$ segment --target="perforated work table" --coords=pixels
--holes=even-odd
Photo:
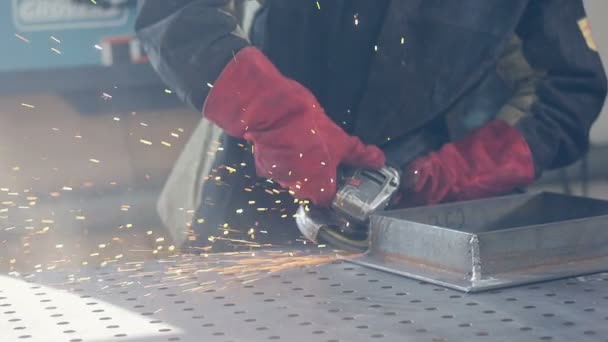
[[[74,271],[46,271],[17,277],[0,275],[0,341],[88,341],[294,341],[471,341],[608,341],[608,274],[599,274],[477,294],[466,294],[337,260],[323,265],[290,269],[253,278],[209,270],[209,265],[229,264],[244,255],[224,255],[220,257],[185,256],[125,265],[112,265],[100,269],[84,268]]]

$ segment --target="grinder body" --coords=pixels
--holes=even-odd
[[[298,209],[296,220],[298,227],[305,237],[315,242],[327,243],[343,249],[360,251],[367,249],[367,240],[369,219],[372,214],[387,207],[400,186],[400,173],[394,168],[386,166],[378,170],[356,169],[341,169],[337,194],[329,208],[310,207],[302,206]]]

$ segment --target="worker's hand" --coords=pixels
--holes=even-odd
[[[401,201],[400,206],[412,206],[434,204],[447,201],[468,200],[493,196],[508,193],[519,187],[526,186],[533,181],[535,173],[531,151],[523,137],[518,131],[503,121],[495,120],[475,131],[462,140],[444,145],[440,150],[417,159],[407,166],[403,173]]]
[[[302,85],[283,76],[261,52],[254,48],[245,48],[239,52],[224,70],[214,85],[203,109],[203,113],[207,118],[221,127],[229,134],[245,138],[254,143],[254,152],[257,174],[263,177],[272,178],[282,186],[291,190],[296,198],[307,199],[320,206],[328,206],[336,195],[337,169],[340,164],[361,168],[380,168],[385,164],[384,154],[377,147],[364,145],[358,138],[350,136],[329,119],[312,93]]]
[[[296,198],[309,199],[316,205],[328,206],[336,195],[337,169],[340,164],[356,167],[367,168],[380,168],[384,163],[384,157],[381,151],[373,146],[366,146],[357,138],[348,135],[328,118],[317,104],[312,106],[300,113],[294,113],[292,117],[279,127],[262,131],[250,131],[245,134],[245,138],[252,141],[255,149],[254,154],[258,176],[271,178],[275,180],[282,186],[292,190]]]

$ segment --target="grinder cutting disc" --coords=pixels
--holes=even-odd
[[[366,250],[368,246],[368,230],[367,225],[352,223],[345,219],[338,216],[332,211],[315,207],[306,208],[302,206],[297,210],[296,220],[299,227],[304,236],[310,240],[316,242],[330,245],[337,248],[349,251],[357,252],[361,252]]]
[[[333,227],[329,226],[325,227],[319,231],[319,241],[321,241],[337,248],[340,249],[352,252],[363,252],[367,250],[369,244],[367,231],[360,236],[352,235],[347,235],[343,232],[339,230],[339,227]]]
[[[296,216],[296,223],[305,237],[313,241],[318,241],[330,244],[341,249],[361,251],[368,248],[368,226],[370,216],[375,212],[386,208],[394,194],[399,190],[400,176],[399,170],[386,166],[378,170],[350,169],[342,169],[339,185],[336,195],[329,208],[321,208],[300,206]]]

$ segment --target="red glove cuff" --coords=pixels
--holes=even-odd
[[[226,131],[230,135],[241,137],[248,131],[262,131],[272,126],[276,126],[279,121],[291,115],[305,112],[309,108],[319,106],[314,96],[305,88],[294,81],[284,77],[268,58],[255,47],[247,47],[240,50],[224,69],[214,84],[204,104],[202,112],[205,117]],[[269,110],[269,108],[279,108],[282,110]]]
[[[444,145],[440,150],[414,161],[405,173],[413,176],[413,188],[404,196],[409,205],[421,205],[434,204],[446,201],[468,200],[504,194],[508,193],[519,187],[528,185],[534,180],[535,172],[532,154],[528,145],[521,133],[502,120],[495,120],[475,131],[462,140]]]
[[[230,134],[253,142],[255,149],[254,158],[258,176],[273,178],[282,186],[290,189],[299,198],[312,200],[314,204],[329,205],[336,194],[336,168],[342,164],[355,167],[378,168],[384,164],[384,154],[375,146],[364,145],[358,138],[348,135],[327,116],[315,97],[307,88],[294,81],[283,76],[270,60],[255,48],[249,47],[241,50],[225,68],[208,96],[202,114]]]

